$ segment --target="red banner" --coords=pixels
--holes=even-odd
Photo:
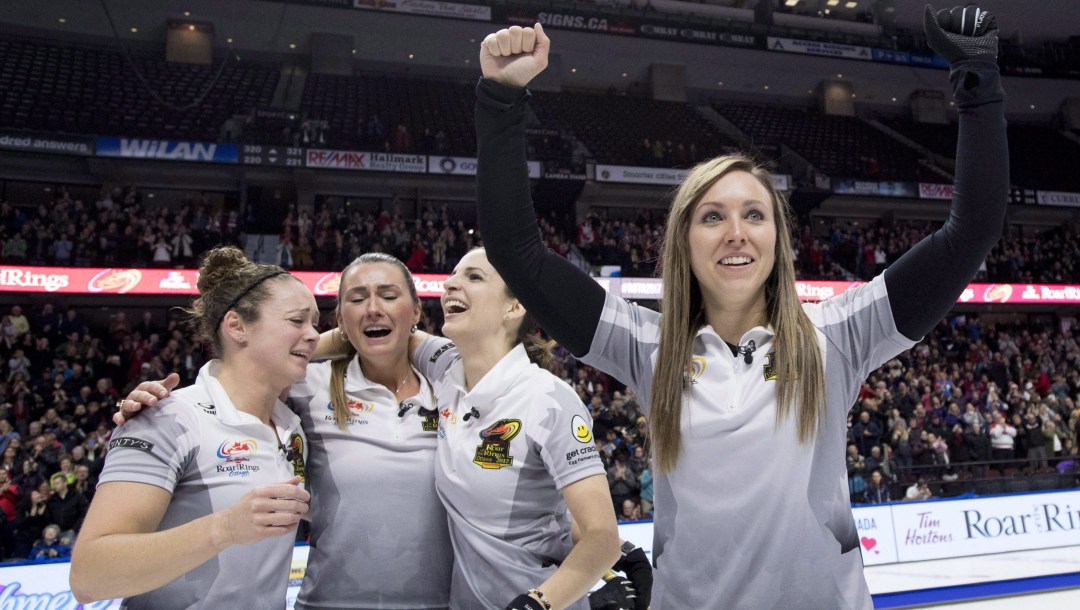
[[[196,270],[158,269],[42,267],[0,265],[0,291],[10,293],[113,294],[148,295],[196,295],[198,274]],[[1006,303],[1013,304],[1080,304],[1080,285],[1022,284],[980,284],[969,284],[957,302],[967,304]],[[662,294],[660,281],[655,278],[630,278],[607,277],[595,279],[607,290],[625,298],[658,299]],[[796,289],[801,300],[817,301],[837,295],[863,282],[827,281],[796,281]],[[341,272],[307,272],[297,271],[292,273],[318,297],[337,296]],[[448,276],[444,274],[414,274],[414,283],[421,298],[437,298],[443,294],[443,283]]]

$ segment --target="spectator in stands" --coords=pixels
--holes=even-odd
[[[863,502],[869,504],[879,504],[891,502],[891,497],[888,485],[885,482],[882,473],[878,470],[874,470],[871,474],[869,483],[863,497]]]
[[[20,501],[20,491],[18,486],[12,481],[7,468],[0,468],[0,560],[10,556],[15,531],[15,521],[18,515],[18,508]]]
[[[20,338],[25,335],[30,331],[30,324],[23,312],[21,306],[17,305],[13,305],[11,309],[10,318],[11,323],[14,325],[16,332],[16,338]]]
[[[364,135],[364,143],[370,146],[376,146],[381,147],[385,141],[385,128],[382,122],[379,118],[377,114],[372,114],[365,126]]]
[[[870,412],[864,410],[858,415],[858,420],[852,427],[852,436],[859,453],[862,455],[869,455],[871,448],[879,444],[881,435],[881,430],[877,422],[871,420]]]
[[[628,521],[636,521],[641,520],[642,516],[641,508],[631,497],[623,501],[619,512],[617,516],[619,522]]]
[[[1039,420],[1035,410],[1029,409],[1026,413],[1022,428],[1026,443],[1026,456],[1030,463],[1032,470],[1048,467],[1048,454],[1046,450],[1046,437],[1043,431],[1045,426]]]
[[[399,123],[396,128],[393,139],[391,150],[396,153],[409,153],[413,152],[413,138],[409,129],[404,123]]]
[[[29,557],[32,561],[39,562],[53,560],[66,559],[70,557],[71,553],[71,544],[69,539],[61,539],[61,528],[56,524],[49,524],[42,531],[42,537],[36,542],[31,550]]]
[[[1005,414],[999,412],[995,416],[994,422],[990,428],[989,435],[991,439],[992,455],[992,459],[995,460],[997,469],[1008,467],[1009,463],[1014,457],[1014,440],[1017,435],[1017,429],[1006,420]]]
[[[37,488],[31,488],[29,494],[25,495],[17,510],[15,525],[16,532],[14,537],[11,555],[17,557],[28,557],[32,546],[43,528],[48,525],[46,504],[48,497],[47,485],[44,492]]]
[[[639,478],[628,466],[626,453],[623,449],[614,452],[615,464],[608,469],[607,475],[609,487],[616,514],[621,514],[624,502],[638,496],[641,488]],[[609,430],[609,434],[615,431]]]
[[[916,483],[908,487],[906,491],[904,501],[919,501],[931,499],[933,495],[929,488],[927,481],[923,478],[919,478]]]
[[[96,489],[96,478],[92,476],[89,464],[81,464],[75,467],[75,482],[72,488],[72,492],[81,494],[85,497],[88,503],[92,502]]]
[[[880,445],[874,445],[870,450],[870,454],[865,457],[865,462],[864,466],[866,472],[872,473],[879,470],[881,468],[883,459]]]
[[[866,485],[865,478],[866,472],[866,467],[865,458],[860,454],[856,445],[852,443],[847,446],[847,454],[846,461],[849,489],[851,497],[858,497],[865,491]]]
[[[88,508],[89,504],[85,497],[77,491],[72,490],[65,473],[57,472],[50,477],[50,487],[52,492],[46,504],[46,517],[49,522],[59,525],[62,531],[66,532],[80,529]]]

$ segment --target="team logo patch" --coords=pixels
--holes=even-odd
[[[453,412],[449,407],[442,407],[439,411],[440,418],[446,421],[444,422],[449,425],[454,425],[458,422],[456,416]]]
[[[217,456],[225,460],[225,464],[216,465],[216,472],[231,477],[246,477],[252,473],[260,471],[260,465],[248,462],[256,455],[258,448],[257,442],[252,439],[244,439],[240,440],[227,440],[220,445],[217,451]]]
[[[286,454],[287,460],[292,464],[294,476],[299,476],[302,480],[306,480],[306,473],[304,459],[304,438],[298,433],[293,433],[290,438]]]
[[[571,427],[575,440],[584,444],[588,444],[593,442],[593,436],[590,427],[583,417],[579,415],[575,415],[571,421]]]
[[[353,400],[347,400],[346,407],[350,414],[358,417],[370,413],[374,410],[375,406],[374,402],[368,402]],[[333,403],[329,402],[326,407],[330,411],[334,411]]]
[[[257,452],[257,442],[251,439],[236,440],[225,440],[217,451],[217,456],[228,461],[245,461],[254,456]]]
[[[421,407],[417,410],[421,420],[422,431],[427,432],[436,432],[438,429],[440,413],[437,409],[433,410],[429,410]]]
[[[346,404],[347,413],[345,419],[347,424],[352,425],[361,425],[369,423],[364,416],[374,411],[375,407],[375,403],[362,401],[351,399],[347,399]],[[332,401],[327,403],[327,410],[332,413],[325,416],[324,421],[337,421],[337,417],[333,415],[334,407]]]
[[[774,346],[767,353],[763,369],[764,373],[764,379],[767,381],[775,381],[777,377],[775,362],[776,351]]]
[[[706,360],[702,357],[693,357],[688,368],[687,373],[689,376],[689,382],[692,384],[697,384],[699,379],[706,369]]]
[[[119,437],[112,439],[109,443],[109,449],[112,450],[122,448],[127,448],[139,450],[151,454],[155,444],[135,437]]]
[[[482,442],[477,448],[473,462],[485,469],[499,469],[513,465],[513,457],[509,455],[510,441],[517,436],[521,428],[521,420],[513,419],[501,419],[491,426],[483,430],[479,434]]]

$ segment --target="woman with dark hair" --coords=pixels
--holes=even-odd
[[[929,44],[952,64],[951,77],[960,117],[955,194],[948,222],[870,282],[818,304],[801,304],[795,290],[788,205],[767,172],[742,155],[721,156],[695,166],[680,186],[670,209],[662,251],[663,297],[660,314],[612,296],[577,268],[546,250],[537,230],[527,174],[525,132],[529,93],[523,88],[546,67],[550,43],[541,26],[505,29],[486,37],[479,50],[483,76],[477,88],[479,221],[492,264],[545,330],[584,362],[619,378],[634,390],[648,416],[656,459],[654,560],[658,569],[652,608],[812,607],[869,608],[872,602],[863,575],[857,532],[850,509],[844,464],[847,414],[866,375],[929,332],[953,305],[1001,233],[1008,191],[1008,154],[997,53],[997,30],[992,16],[974,6],[933,14],[927,7],[925,22]]]
[[[465,254],[445,283],[442,301],[445,318],[443,333],[452,341],[424,336],[413,360],[434,381],[439,402],[439,441],[436,456],[436,487],[448,514],[455,555],[450,607],[461,610],[570,608],[588,610],[587,592],[619,557],[618,533],[604,470],[593,443],[590,416],[575,392],[547,369],[554,363],[553,342],[539,338],[532,318],[496,272],[481,248]]]
[[[277,397],[291,385],[303,379],[317,343],[318,308],[309,289],[278,266],[252,263],[234,246],[210,250],[200,267],[199,294],[190,312],[202,336],[208,339],[218,357],[203,367],[195,384],[177,392],[149,414],[121,425],[113,434],[99,486],[74,549],[70,576],[72,592],[80,602],[124,597],[125,608],[279,607],[286,592],[295,529],[308,508],[309,493],[303,489],[305,442],[298,419]],[[117,570],[116,559],[138,557]]]

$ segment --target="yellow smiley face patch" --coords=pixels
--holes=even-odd
[[[593,442],[593,436],[590,427],[584,418],[580,415],[576,415],[572,418],[571,425],[573,434],[576,440],[584,444],[588,444]]]

